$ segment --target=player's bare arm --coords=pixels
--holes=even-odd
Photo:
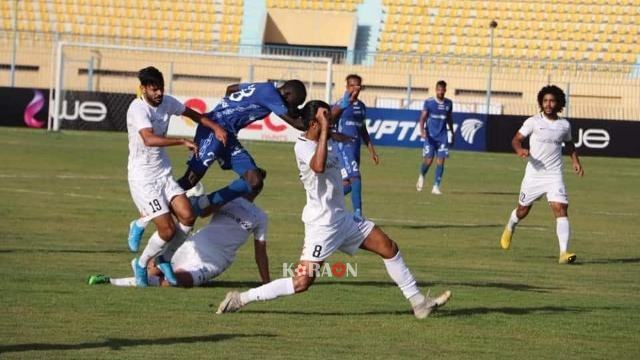
[[[304,127],[301,117],[297,116],[298,117],[291,116],[291,114],[288,114],[284,115],[279,116],[286,122],[290,125],[298,130],[303,131],[305,130]]]
[[[154,147],[163,147],[181,145],[185,146],[191,151],[195,154],[197,154],[197,145],[191,141],[186,139],[178,138],[170,138],[154,134],[152,128],[144,128],[139,131],[139,133],[143,140],[145,146]]]
[[[511,143],[513,148],[515,152],[519,157],[524,159],[529,156],[529,150],[523,148],[522,145],[522,141],[526,138],[519,132],[517,132],[515,136],[513,138]]]
[[[370,134],[369,134],[365,123],[363,125],[360,130],[360,134],[363,141],[366,145],[368,149],[371,158],[374,164],[377,165],[379,164],[379,158],[374,146],[371,141]]]
[[[269,283],[271,281],[270,279],[268,261],[267,249],[267,245],[265,241],[254,240],[255,259],[258,269],[261,280],[263,284]]]
[[[427,131],[425,127],[426,120],[428,115],[428,111],[422,109],[421,114],[419,120],[419,124],[420,134],[421,138],[426,139],[428,135]]]
[[[584,177],[584,170],[581,164],[577,151],[573,142],[574,141],[566,141],[565,143],[564,141],[565,148],[569,153],[572,160],[572,166],[574,173],[580,177]]]
[[[216,122],[188,107],[185,107],[185,110],[182,115],[189,118],[195,122],[204,126],[214,131],[215,137],[226,146],[227,136],[227,131],[223,128]]]
[[[331,111],[331,118],[337,121],[340,117],[345,109],[347,108],[349,104],[357,100],[360,92],[363,86],[357,86],[353,85],[355,86],[351,86],[350,90],[345,91],[343,97],[336,105],[332,106]]]
[[[317,139],[318,144],[317,148],[311,160],[309,165],[312,170],[316,173],[324,173],[328,154],[328,149],[327,140],[328,142],[330,128],[327,109],[323,108],[319,108],[316,114],[316,119],[320,128],[319,138]]]
[[[448,128],[452,135],[451,140],[450,146],[452,147],[454,146],[455,136],[453,125],[453,121],[452,114],[450,111],[447,115],[446,123]]]

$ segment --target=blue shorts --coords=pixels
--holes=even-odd
[[[446,138],[436,139],[428,136],[424,143],[423,152],[423,158],[433,158],[435,154],[437,158],[448,158],[448,143]]]
[[[244,175],[245,172],[257,168],[255,162],[249,153],[242,147],[235,134],[228,132],[226,147],[215,136],[214,132],[203,126],[198,126],[194,137],[194,141],[198,147],[198,157],[193,156],[187,161],[187,165],[198,174],[204,174],[213,162],[217,161],[223,170],[232,170],[240,176]]]
[[[345,179],[356,177],[361,177],[359,168],[360,162],[360,143],[340,143],[338,144],[342,166],[342,178]]]

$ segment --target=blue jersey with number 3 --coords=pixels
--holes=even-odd
[[[271,83],[241,83],[239,91],[231,94],[223,98],[221,102],[210,112],[206,116],[216,121],[226,130],[236,134],[243,128],[255,121],[263,119],[272,112],[279,116],[285,115],[288,110],[281,95],[276,87]]]

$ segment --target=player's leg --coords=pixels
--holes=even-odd
[[[527,216],[530,211],[534,201],[544,195],[546,191],[538,179],[527,177],[526,174],[521,183],[520,194],[517,207],[512,210],[508,221],[503,231],[500,241],[501,248],[505,250],[509,249],[515,229],[519,222]]]
[[[129,225],[128,240],[127,238],[128,247],[131,252],[136,252],[139,250],[139,246],[146,227],[148,224],[150,222],[142,217],[135,220],[132,220]]]
[[[224,162],[223,168],[233,170],[240,177],[225,187],[217,190],[207,196],[211,205],[219,207],[236,198],[254,193],[259,193],[263,186],[263,180],[264,176],[263,172],[258,169],[252,157],[242,146],[235,137],[228,137],[224,155],[222,153],[220,160]]]
[[[377,254],[382,257],[389,276],[393,279],[413,308],[415,316],[419,318],[425,318],[436,308],[445,304],[451,295],[449,290],[434,299],[423,295],[418,287],[415,279],[411,272],[406,265],[396,243],[387,236],[380,228],[376,226],[369,233],[360,247]]]
[[[342,142],[337,145],[339,146],[341,166],[341,172],[343,183],[343,191],[344,195],[351,193],[352,189],[350,178],[350,172],[349,161],[347,156],[345,152],[345,146]]]
[[[560,264],[566,264],[575,262],[577,255],[568,251],[570,235],[570,225],[568,217],[568,196],[562,179],[557,179],[554,181],[550,182],[548,186],[547,199],[556,219],[556,232],[558,239],[560,252],[559,261]]]
[[[214,132],[203,126],[198,126],[194,138],[194,142],[198,147],[198,152],[197,156],[192,154],[187,162],[187,168],[184,174],[177,182],[183,190],[187,191],[198,184],[218,155],[223,151],[224,145],[216,138]]]
[[[445,160],[448,156],[448,149],[446,141],[437,141],[434,146],[437,150],[436,155],[436,167],[434,183],[432,190],[432,194],[441,195],[442,193],[440,189],[440,186],[444,172],[444,166]]]
[[[422,191],[424,184],[424,179],[433,161],[433,158],[435,154],[435,148],[429,139],[425,139],[425,140],[422,152],[423,158],[420,169],[418,180],[416,184],[416,191]]]
[[[360,169],[360,158],[359,154],[360,150],[359,147],[354,147],[349,147],[351,164],[350,165],[350,180],[352,188],[352,192],[351,196],[352,204],[354,212],[354,216],[356,220],[361,221],[363,217],[362,206],[362,185]]]

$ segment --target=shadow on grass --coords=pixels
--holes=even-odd
[[[549,287],[543,287],[514,283],[486,282],[478,281],[480,282],[418,282],[418,286],[425,289],[433,286],[445,287],[462,286],[480,288],[490,288],[516,291],[520,291],[540,293],[548,293],[559,288]],[[398,286],[390,281],[364,281],[324,280],[320,279],[312,286],[331,286],[335,285],[348,286],[394,287]],[[246,281],[212,281],[206,285],[206,287],[219,288],[250,288],[262,285],[258,282]]]
[[[587,312],[589,309],[570,307],[544,306],[540,307],[506,307],[490,308],[486,307],[466,308],[448,310],[445,308],[434,313],[433,317],[457,317],[496,314],[513,315],[546,314]],[[412,315],[411,310],[401,311],[374,311],[352,312],[347,311],[343,312],[337,311],[307,311],[285,310],[242,310],[242,313],[263,314],[288,315],[307,315],[330,316],[363,316],[386,315]]]
[[[376,226],[377,225],[383,228],[390,228],[413,229],[431,229],[466,228],[472,229],[483,228],[500,228],[504,227],[504,224],[386,224],[382,222],[376,222]]]
[[[586,264],[629,264],[640,263],[640,258],[621,258],[617,259],[594,259],[578,260],[577,264],[581,264],[579,263]]]
[[[209,342],[219,342],[236,338],[255,337],[274,337],[277,335],[269,334],[217,334],[210,335],[183,337],[177,337],[150,339],[130,339],[108,338],[100,342],[91,342],[72,344],[38,343],[32,343],[9,345],[0,345],[0,353],[13,352],[38,351],[63,350],[79,350],[103,348],[109,348],[112,350],[118,350],[128,347],[142,346],[165,345],[185,344]]]
[[[0,253],[35,253],[33,252],[42,253],[69,253],[90,254],[94,253],[98,254],[103,253],[129,253],[129,251],[125,249],[117,249],[94,250],[72,249],[54,249],[32,248],[18,248],[16,249],[0,249]]]

